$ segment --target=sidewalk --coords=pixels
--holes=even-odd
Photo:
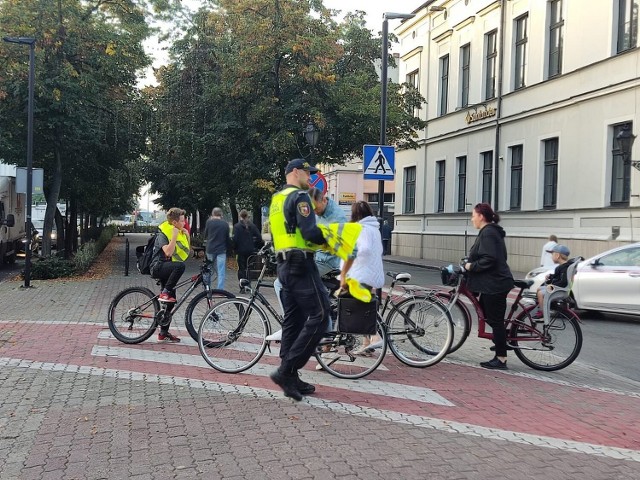
[[[418,369],[403,366],[388,352],[382,366],[366,378],[355,381],[337,379],[315,369],[313,359],[302,372],[302,377],[318,386],[316,394],[296,403],[284,397],[267,376],[279,363],[277,346],[273,346],[255,367],[241,375],[218,374],[205,363],[177,316],[172,327],[184,340],[179,344],[159,344],[154,337],[139,345],[125,345],[112,338],[105,323],[109,302],[118,291],[134,284],[158,289],[152,280],[135,272],[135,246],[145,244],[145,235],[128,234],[113,240],[100,258],[105,267],[92,278],[33,282],[35,288],[23,290],[19,281],[0,283],[0,479],[194,479],[421,479],[521,479],[524,473],[532,479],[585,479],[640,478],[640,384],[578,362],[559,372],[533,372],[510,355],[508,371],[487,371],[476,366],[490,355],[487,343],[471,336],[460,350],[432,368]],[[124,276],[125,240],[130,239],[130,275]],[[235,272],[228,272],[226,286],[237,293]],[[187,275],[197,271],[199,260],[188,260]],[[436,262],[410,260],[410,265],[438,266]],[[384,257],[397,262],[406,261],[397,257]]]

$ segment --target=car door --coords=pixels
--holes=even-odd
[[[633,246],[605,254],[589,264],[582,265],[576,276],[573,291],[580,308],[627,313],[640,314],[640,246]]]

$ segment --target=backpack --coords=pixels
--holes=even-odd
[[[137,261],[136,265],[139,272],[144,275],[151,275],[150,269],[153,258],[154,247],[155,243],[158,233],[157,232],[151,236],[145,246],[140,246],[136,247],[136,253]]]

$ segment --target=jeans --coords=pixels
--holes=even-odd
[[[207,253],[206,256],[209,261],[216,264],[217,274],[217,289],[224,290],[224,286],[226,278],[226,253],[219,254],[215,255]],[[211,288],[214,287],[210,284]]]

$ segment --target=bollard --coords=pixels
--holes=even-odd
[[[125,247],[125,276],[129,276],[129,253],[130,247],[128,238],[126,238]]]

